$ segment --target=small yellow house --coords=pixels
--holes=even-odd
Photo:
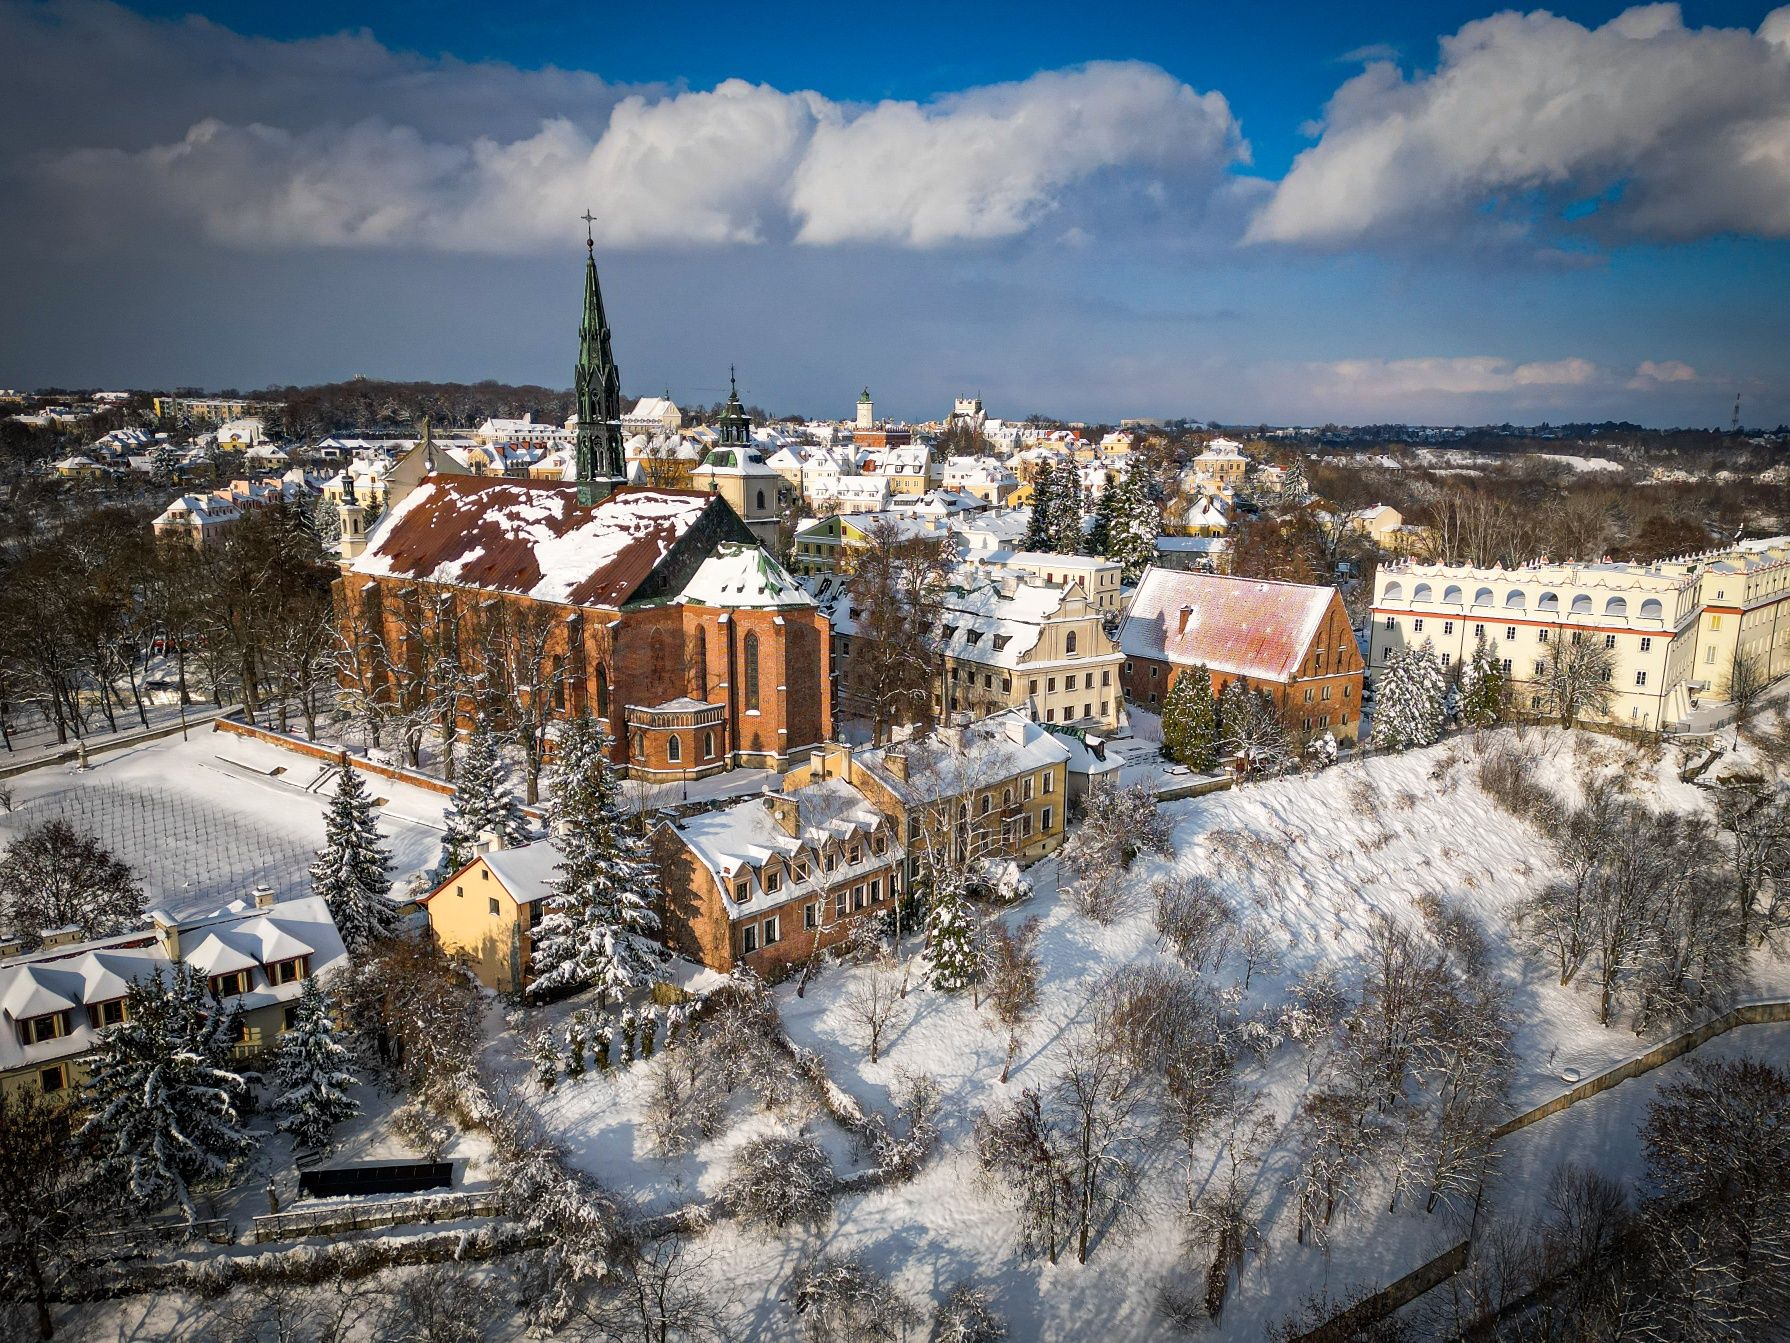
[[[482,985],[505,994],[519,993],[531,980],[532,931],[542,916],[541,903],[551,892],[561,857],[559,850],[546,840],[514,847],[487,847],[418,901],[428,917],[431,934],[444,953],[467,966]]]

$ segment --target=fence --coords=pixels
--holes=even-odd
[[[234,1238],[227,1219],[217,1218],[188,1222],[183,1216],[150,1220],[140,1224],[92,1233],[89,1238],[91,1245],[105,1257],[122,1257],[137,1253],[144,1253],[168,1244],[182,1244],[202,1240],[217,1244],[229,1244]]]
[[[427,1224],[470,1217],[494,1216],[501,1210],[496,1195],[488,1192],[464,1192],[393,1200],[370,1201],[262,1215],[253,1218],[252,1239],[257,1243],[322,1234],[334,1234],[408,1224]]]
[[[213,724],[213,730],[263,741],[298,754],[323,761],[336,762],[341,759],[346,747],[318,743],[228,717],[218,717]],[[375,762],[347,751],[349,763],[359,771],[406,784],[446,796],[451,796],[454,790],[453,785],[419,772]]]
[[[1790,1022],[1790,1000],[1764,1000],[1742,1004],[1621,1063],[1551,1099],[1502,1123],[1490,1131],[1489,1140],[1494,1143],[1517,1131],[1675,1059],[1738,1026]],[[1466,1268],[1473,1243],[1467,1239],[1298,1338],[1294,1343],[1330,1343],[1351,1337],[1351,1331],[1387,1316]]]

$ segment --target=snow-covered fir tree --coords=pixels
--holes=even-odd
[[[1021,549],[1034,552],[1042,552],[1050,549],[1052,523],[1056,513],[1056,477],[1054,461],[1047,460],[1034,465],[1029,518]]]
[[[529,836],[527,820],[505,778],[497,737],[485,720],[481,719],[468,739],[461,761],[454,794],[444,812],[446,828],[442,843],[441,871],[445,874],[456,870],[473,859],[480,837],[487,832],[498,834],[507,847],[527,842]]]
[[[618,1002],[649,979],[658,958],[647,940],[660,926],[649,899],[658,885],[647,842],[621,808],[614,768],[608,757],[609,738],[586,713],[568,722],[559,735],[549,814],[549,830],[562,855],[552,893],[544,900],[545,915],[533,933],[536,993],[551,993],[577,987],[594,986],[603,1001]]]
[[[160,972],[129,987],[124,1021],[102,1032],[85,1087],[91,1111],[82,1133],[97,1142],[102,1162],[122,1179],[130,1197],[148,1210],[175,1203],[190,1220],[196,1219],[195,1184],[222,1173],[253,1149],[256,1142],[241,1121],[249,1096],[248,1080],[231,1066],[235,1016],[222,1008],[197,970],[180,963],[165,978]]]
[[[172,480],[180,463],[180,454],[169,440],[164,439],[157,442],[149,456],[150,469],[158,481],[167,482]]]
[[[1052,488],[1045,549],[1055,553],[1072,555],[1082,553],[1085,543],[1083,520],[1083,494],[1079,470],[1072,457],[1064,456],[1056,459],[1051,469],[1055,476]]]
[[[1459,712],[1462,723],[1472,727],[1493,726],[1503,718],[1508,698],[1509,683],[1495,645],[1489,645],[1483,635],[1477,641],[1473,654],[1461,671]]]
[[[324,844],[310,870],[314,893],[324,898],[350,957],[359,958],[372,944],[391,935],[395,927],[395,913],[387,897],[392,884],[386,873],[390,858],[377,828],[373,799],[360,775],[343,758],[337,791],[326,816]]]
[[[976,981],[979,962],[975,925],[964,891],[964,877],[955,864],[945,864],[936,872],[926,914],[924,957],[927,963],[929,981],[933,987],[948,992],[962,991]]]
[[[1444,721],[1447,687],[1442,667],[1428,639],[1420,647],[1399,649],[1389,657],[1376,689],[1372,734],[1374,744],[1382,749],[1401,750],[1428,745],[1439,739]]]
[[[320,543],[326,547],[332,547],[341,539],[341,520],[340,505],[327,498],[318,498],[311,512],[311,526]]]
[[[280,1036],[275,1056],[274,1075],[278,1087],[273,1104],[279,1130],[290,1133],[301,1147],[321,1147],[327,1140],[332,1127],[360,1110],[345,1090],[357,1081],[350,1067],[350,1053],[338,1036],[332,1000],[313,976],[304,982],[291,1027]]]
[[[1161,520],[1160,510],[1150,497],[1139,473],[1128,471],[1107,486],[1098,501],[1094,534],[1089,537],[1090,547],[1096,553],[1121,565],[1123,582],[1133,582],[1154,561]]]
[[[1164,703],[1162,722],[1163,749],[1170,758],[1193,769],[1208,772],[1216,767],[1218,744],[1217,709],[1208,668],[1201,663],[1176,678]]]

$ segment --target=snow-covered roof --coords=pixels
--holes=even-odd
[[[1037,645],[1048,622],[1060,614],[1070,589],[1056,584],[1009,582],[1006,590],[995,582],[947,592],[942,599],[938,635],[938,651],[959,659],[1008,668],[1016,667]]]
[[[756,609],[813,606],[813,601],[786,569],[760,547],[727,542],[702,563],[680,595],[681,600],[719,607]]]
[[[561,851],[550,840],[538,840],[528,844],[481,852],[478,856],[483,859],[495,878],[518,904],[531,904],[549,895],[558,876],[558,866],[562,859]]]
[[[710,508],[726,511],[740,540],[751,538],[726,503],[708,492],[638,488],[621,489],[594,504],[580,504],[575,487],[559,483],[431,474],[409,493],[379,524],[353,568],[353,573],[400,577],[520,594],[544,601],[576,605],[620,605],[636,593],[665,556]]]
[[[1120,631],[1120,645],[1126,656],[1161,660],[1185,666],[1204,664],[1215,672],[1281,682],[1290,680],[1307,652],[1335,595],[1335,589],[1278,581],[1172,570],[1151,566],[1141,578]]]
[[[1012,708],[960,727],[943,727],[924,737],[855,754],[854,761],[870,770],[882,784],[908,804],[922,804],[955,797],[977,788],[1066,761],[1069,753],[1060,738],[1037,724],[1024,711]],[[905,779],[888,765],[891,753],[905,757]]]

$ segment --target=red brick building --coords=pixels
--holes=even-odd
[[[580,502],[577,485],[431,474],[402,500],[344,566],[338,602],[346,636],[357,651],[359,693],[384,697],[399,711],[425,689],[463,718],[525,702],[556,718],[591,711],[615,738],[615,758],[638,778],[694,778],[742,765],[785,769],[831,735],[828,621],[792,577],[765,552],[725,501],[706,492],[625,488],[593,503]]]
[[[1119,642],[1125,658],[1121,677],[1127,698],[1142,708],[1160,713],[1176,676],[1201,663],[1209,669],[1215,694],[1234,679],[1271,695],[1290,731],[1312,735],[1330,731],[1341,744],[1357,739],[1365,665],[1339,594],[1333,588],[1151,567],[1143,575],[1121,628]]]

